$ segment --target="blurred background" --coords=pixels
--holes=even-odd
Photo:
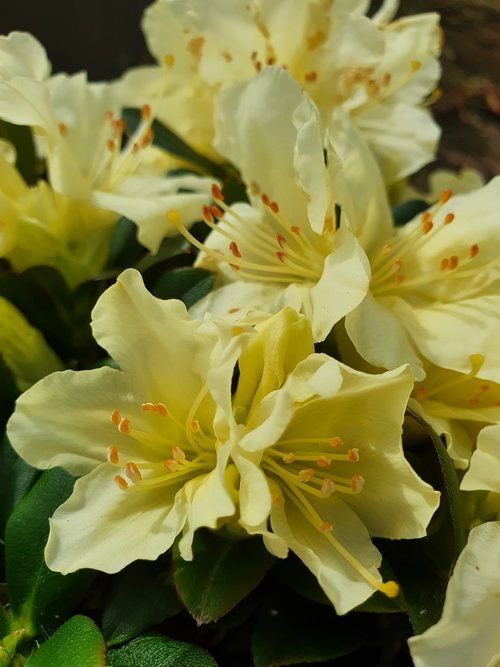
[[[500,172],[500,0],[402,0],[400,15],[432,11],[441,13],[445,39],[443,66],[442,97],[433,105],[434,114],[444,131],[437,160],[432,166],[447,166],[456,169],[471,167],[478,169],[487,180]],[[87,0],[83,3],[72,0],[14,0],[0,0],[0,34],[15,30],[31,31],[45,46],[55,71],[74,72],[85,68],[93,80],[117,78],[127,67],[151,62],[140,29],[141,14],[151,0]]]

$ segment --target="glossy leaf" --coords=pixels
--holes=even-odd
[[[32,467],[19,457],[10,444],[6,435],[0,446],[0,535],[3,535],[6,522],[8,517],[17,503],[23,498],[35,482],[40,474],[40,471]]]
[[[116,223],[109,245],[108,266],[127,267],[134,263],[148,251],[137,241],[137,226],[130,220],[122,216]]]
[[[66,575],[50,571],[44,562],[44,550],[49,531],[49,518],[58,506],[68,498],[72,491],[74,480],[69,474],[58,467],[43,473],[33,488],[18,504],[8,520],[5,533],[6,572],[9,600],[16,627],[24,627],[29,636],[36,636],[42,628],[46,629],[59,624],[78,604],[88,587],[93,577],[93,573],[85,570]]]
[[[11,124],[0,119],[0,138],[6,139],[15,146],[17,155],[16,160],[16,167],[28,185],[34,185],[38,181],[36,170],[36,158],[34,144],[31,129],[25,126]]]
[[[217,663],[208,652],[203,649],[193,645],[171,639],[164,636],[144,636],[135,639],[129,643],[121,647],[109,650],[106,664],[110,667],[140,667],[148,665],[156,667],[217,667]]]
[[[166,272],[158,279],[152,289],[152,293],[156,296],[163,299],[168,299],[173,298],[182,300],[188,308],[209,293],[213,286],[214,280],[214,274],[206,270],[199,268],[181,268]]]
[[[204,172],[212,174],[218,178],[222,177],[224,173],[223,167],[195,151],[171,130],[158,121],[154,121],[152,126],[153,132],[153,144],[165,150],[172,155],[182,159],[198,167]],[[138,109],[128,108],[123,110],[122,115],[129,133],[132,133],[138,125],[140,118],[140,112]]]
[[[216,620],[231,610],[259,584],[271,566],[274,559],[265,548],[260,539],[228,540],[207,531],[198,531],[195,536],[193,547],[194,557],[192,561],[184,561],[176,548],[173,555],[174,573],[174,581],[181,599],[192,616],[201,624]]]
[[[26,663],[26,667],[106,667],[106,649],[104,640],[99,630],[92,620],[84,616],[79,615],[71,618],[63,625],[29,657]]]
[[[102,619],[102,627],[108,646],[113,646],[135,638],[150,627],[163,621],[177,614],[183,609],[172,582],[171,575],[163,559],[153,563],[145,562],[136,562],[124,569],[116,578],[105,606]]]

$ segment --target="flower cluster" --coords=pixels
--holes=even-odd
[[[459,178],[441,172],[428,196],[417,194],[403,180],[434,159],[439,132],[428,105],[437,95],[441,36],[436,13],[397,18],[397,1],[385,0],[375,13],[365,0],[156,0],[144,13],[143,30],[157,64],[132,70],[115,82],[88,82],[86,74],[53,74],[42,44],[21,31],[0,38],[0,121],[6,128],[18,126],[24,143],[2,139],[0,157],[0,370],[14,387],[5,404],[10,458],[41,470],[61,468],[77,479],[71,492],[50,508],[50,529],[41,546],[49,570],[74,577],[87,568],[113,575],[139,561],[172,560],[180,597],[198,621],[183,587],[181,563],[201,564],[199,539],[208,534],[235,545],[258,544],[284,582],[280,563],[296,561],[314,582],[313,597],[328,598],[337,616],[404,610],[414,624],[409,649],[417,667],[497,664],[499,646],[492,620],[498,611],[500,487],[500,237],[500,178],[455,188]],[[15,596],[0,653],[2,666],[22,655],[20,627],[30,640],[38,637],[28,602],[17,603]],[[441,582],[433,610],[417,606],[419,578],[408,572],[413,548],[431,572],[425,590],[430,597],[435,576]],[[7,528],[7,582],[15,569],[10,560],[17,547]],[[411,212],[401,222],[390,208],[399,196]],[[23,150],[33,158],[28,172],[18,158]],[[222,610],[214,620],[239,603],[251,587]],[[32,477],[15,498],[27,493]]]

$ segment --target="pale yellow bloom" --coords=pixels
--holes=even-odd
[[[127,104],[137,106],[139,96],[154,102],[161,120],[199,151],[215,159],[221,159],[213,147],[214,125],[213,106],[216,95],[230,85],[251,78],[266,65],[282,65],[303,87],[317,104],[325,124],[336,123],[338,112],[347,114],[377,157],[387,183],[394,183],[433,159],[439,129],[422,103],[433,91],[441,72],[436,58],[440,50],[437,14],[423,14],[392,21],[398,2],[386,2],[373,20],[365,16],[370,3],[309,0],[211,0],[157,0],[144,12],[143,27],[149,48],[158,62],[157,67],[142,67],[128,73],[119,85],[120,92]],[[170,73],[172,56],[176,62]]]
[[[113,573],[137,558],[153,559],[170,547],[178,534],[181,556],[191,560],[193,532],[202,526],[215,529],[227,523],[241,536],[261,534],[269,551],[282,558],[291,548],[312,571],[340,614],[349,611],[378,589],[392,597],[399,591],[395,582],[383,582],[378,571],[381,559],[369,536],[397,539],[423,537],[440,495],[418,478],[404,457],[401,445],[401,424],[412,380],[407,367],[376,376],[355,372],[327,356],[315,354],[310,326],[304,317],[287,308],[254,330],[222,320],[193,321],[179,301],[160,301],[147,292],[138,273],[128,269],[100,299],[92,315],[95,337],[121,368],[51,374],[21,397],[7,430],[13,446],[29,463],[44,468],[60,465],[80,477],[71,496],[54,514],[45,555],[50,568],[66,573],[86,566]],[[230,393],[237,362],[239,371],[235,394]]]
[[[497,424],[488,426],[481,431],[478,436],[476,449],[472,455],[470,467],[463,478],[460,489],[467,491],[480,490],[489,491],[499,495],[500,493],[500,425]]]
[[[485,181],[480,172],[471,168],[465,168],[457,172],[446,169],[436,169],[431,172],[428,178],[428,184],[427,191],[423,192],[415,188],[409,183],[404,184],[397,188],[395,192],[391,191],[391,199],[397,203],[413,200],[419,200],[424,201],[431,205],[436,203],[444,190],[451,190],[455,195],[468,193],[477,190],[485,185]]]
[[[181,209],[188,224],[195,220],[201,205],[206,202],[210,184],[207,180],[189,175],[166,178],[155,158],[156,150],[152,146],[152,133],[153,112],[147,104],[142,106],[142,119],[133,135],[123,142],[125,124],[121,117],[122,107],[109,84],[88,82],[84,72],[73,75],[58,74],[42,81],[24,71],[22,64],[17,68],[11,65],[11,76],[2,77],[0,71],[0,117],[11,123],[30,126],[37,136],[37,143],[47,161],[49,181],[52,188],[59,194],[115,214],[115,220],[122,214],[137,223],[139,241],[155,253],[163,237],[176,232],[164,216],[165,211],[173,207]],[[17,40],[9,42],[11,61],[15,64],[21,59],[42,48],[33,37],[25,34],[21,46]]]
[[[442,617],[438,623],[419,636],[410,638],[408,643],[415,667],[498,667],[500,663],[500,636],[498,632],[498,620],[500,613],[500,521],[486,523],[473,529],[470,534],[468,543],[459,558],[448,586]]]
[[[5,298],[0,297],[0,356],[5,362],[12,373],[20,391],[25,391],[41,378],[55,371],[61,370],[64,365],[49,346],[40,332],[30,324],[19,310]]]
[[[200,316],[207,311],[240,318],[254,312],[275,313],[287,304],[304,314],[311,320],[315,341],[324,339],[335,323],[364,299],[368,283],[368,265],[360,244],[349,229],[349,217],[343,216],[337,229],[335,203],[343,194],[344,186],[339,157],[330,149],[328,168],[323,160],[324,131],[316,108],[297,83],[285,72],[277,68],[268,68],[249,82],[237,85],[221,94],[217,106],[217,148],[238,167],[247,186],[250,203],[227,206],[217,188],[212,189],[216,205],[203,211],[204,220],[212,231],[203,245],[181,228],[182,233],[202,250],[196,264],[218,272],[217,289],[193,308],[193,314]]]

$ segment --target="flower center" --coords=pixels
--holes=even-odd
[[[473,279],[478,277],[477,257],[480,252],[480,245],[475,242],[465,244],[465,248],[450,248],[449,254],[437,255],[433,248],[441,246],[448,227],[455,219],[455,214],[451,212],[442,215],[441,210],[452,194],[450,190],[444,190],[436,205],[421,215],[420,220],[409,224],[395,233],[393,240],[385,244],[371,262],[372,273],[371,290],[374,296],[404,296],[406,292],[418,291],[423,296],[429,296],[435,300],[441,287],[448,292],[451,288],[456,295],[459,290],[461,300],[476,291],[477,285]],[[499,264],[500,259],[496,258],[486,264],[481,265],[481,275],[488,280],[485,271]]]
[[[151,428],[139,429],[135,427],[130,419],[121,415],[117,409],[113,411],[110,418],[120,434],[130,437],[136,441],[139,455],[136,461],[130,460],[122,462],[118,445],[111,444],[107,448],[107,461],[122,470],[122,474],[117,474],[113,481],[124,491],[142,490],[173,485],[179,487],[183,485],[190,479],[213,469],[216,457],[216,443],[214,437],[205,433],[195,415],[209,390],[205,384],[196,397],[184,422],[180,420],[162,403],[145,402],[140,405],[142,422],[144,413],[152,420],[161,420],[167,424],[151,423]]]
[[[329,438],[317,438],[285,439],[278,442],[274,448],[267,449],[262,460],[262,467],[278,484],[287,497],[336,550],[369,584],[389,597],[396,597],[399,593],[399,587],[394,581],[382,582],[376,579],[335,537],[335,528],[330,522],[324,521],[309,501],[307,495],[325,500],[335,493],[350,495],[361,494],[365,481],[360,474],[341,474],[341,469],[331,473],[332,464],[349,465],[359,462],[359,452],[357,448],[347,449],[339,436]],[[273,497],[274,503],[282,500],[278,497]],[[340,452],[332,454],[332,449]]]
[[[183,236],[215,263],[225,263],[238,273],[238,279],[276,283],[313,283],[318,281],[321,275],[325,257],[331,250],[331,234],[326,234],[321,237],[313,233],[307,235],[297,226],[291,225],[282,213],[277,202],[273,201],[265,194],[261,194],[261,202],[264,208],[264,217],[256,224],[234,208],[227,205],[219,188],[215,183],[212,187],[212,196],[216,204],[210,207],[204,206],[202,210],[202,218],[207,226],[225,240],[227,251],[213,249],[202,243],[191,234],[181,223],[178,211],[174,210],[167,212],[167,218]]]

